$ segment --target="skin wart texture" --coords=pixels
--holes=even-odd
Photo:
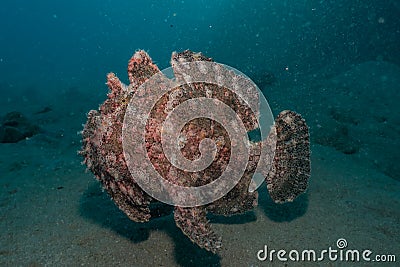
[[[252,209],[257,205],[258,191],[249,192],[249,186],[257,165],[266,163],[260,157],[261,146],[269,147],[276,143],[276,147],[269,150],[269,156],[274,157],[272,165],[264,174],[269,193],[274,201],[281,202],[291,201],[306,190],[308,179],[310,175],[310,156],[308,127],[300,115],[292,111],[282,111],[278,116],[268,138],[260,143],[249,143],[248,161],[244,174],[234,188],[221,198],[207,205],[194,207],[174,207],[174,218],[177,225],[185,235],[200,247],[217,254],[222,245],[221,238],[214,231],[206,216],[208,212],[227,216],[243,213]],[[140,86],[159,70],[146,52],[140,50],[135,53],[128,63],[128,71],[129,85],[124,85],[113,72],[107,75],[108,97],[98,110],[89,111],[87,121],[82,132],[82,148],[80,152],[88,169],[92,171],[116,204],[134,222],[147,222],[151,219],[150,203],[156,201],[139,187],[129,171],[124,157],[122,141],[122,129],[126,110],[130,100]],[[200,157],[199,143],[205,138],[213,139],[217,148],[217,154],[213,162],[204,170],[197,172],[188,172],[174,167],[164,155],[161,142],[161,126],[173,108],[190,99],[201,97],[210,97],[218,99],[235,111],[242,121],[247,131],[255,130],[258,126],[256,115],[230,90],[217,85],[197,82],[183,85],[170,91],[158,100],[152,110],[146,123],[145,142],[147,154],[154,168],[165,179],[180,186],[198,186],[207,184],[218,178],[231,160],[244,155],[231,155],[231,141],[225,129],[218,122],[205,118],[197,118],[186,123],[179,136],[179,148],[184,157],[190,160],[194,160]],[[202,54],[187,50],[183,52],[172,54],[171,63],[176,79],[187,79],[177,63],[197,61],[213,61]],[[145,102],[150,91],[141,96]],[[172,195],[177,192],[167,192]],[[157,90],[156,86],[151,90]]]

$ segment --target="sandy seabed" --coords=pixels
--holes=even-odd
[[[101,266],[256,266],[283,265],[276,257],[273,262],[257,260],[257,252],[267,245],[269,249],[299,250],[312,249],[318,253],[325,249],[337,249],[337,239],[344,238],[348,242],[345,249],[372,250],[372,259],[377,255],[395,255],[400,262],[400,178],[397,167],[399,157],[400,123],[398,107],[400,76],[399,68],[388,63],[366,62],[349,68],[333,77],[318,76],[319,81],[292,85],[278,84],[265,90],[275,113],[283,109],[293,109],[304,115],[311,129],[312,172],[308,191],[293,202],[281,205],[272,203],[264,185],[259,190],[259,206],[253,211],[239,216],[227,217],[210,217],[213,227],[222,236],[224,246],[218,256],[200,249],[186,238],[176,226],[171,213],[144,224],[131,222],[113,203],[90,173],[85,171],[77,152],[80,146],[80,136],[75,133],[80,130],[87,110],[97,108],[107,91],[97,92],[94,97],[83,89],[73,88],[57,93],[55,97],[41,95],[21,100],[17,93],[1,101],[1,114],[15,110],[23,112],[43,129],[42,133],[17,143],[0,144],[0,266],[74,266],[78,265]],[[326,258],[323,262],[285,262],[289,265],[311,265],[346,266],[350,262],[330,261]],[[47,106],[52,107],[49,112],[33,114]],[[371,265],[371,262],[361,261],[362,265]],[[392,261],[384,266],[396,266]],[[375,92],[367,86],[372,86],[379,92]],[[371,96],[379,100],[374,103]],[[363,77],[368,76],[368,83]]]

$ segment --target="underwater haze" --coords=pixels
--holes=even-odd
[[[354,0],[292,0],[216,1],[200,0],[162,1],[130,0],[40,1],[2,0],[0,13],[0,168],[0,266],[9,266],[263,266],[288,264],[297,266],[352,265],[357,259],[306,259],[281,261],[278,257],[260,259],[260,249],[298,251],[314,249],[319,257],[322,250],[331,248],[344,252],[348,250],[371,251],[369,257],[357,260],[362,264],[368,265],[386,262],[387,266],[396,266],[400,258],[400,0]],[[202,249],[188,239],[175,224],[172,207],[164,207],[154,219],[144,224],[131,221],[114,203],[95,178],[81,163],[83,159],[77,152],[81,149],[81,131],[90,110],[96,110],[107,98],[107,73],[114,72],[124,84],[129,84],[127,69],[129,58],[140,49],[146,51],[160,70],[170,67],[171,54],[189,49],[240,70],[255,82],[267,99],[275,117],[283,110],[293,110],[302,115],[309,127],[311,148],[311,175],[306,193],[289,203],[277,204],[269,197],[265,185],[259,187],[259,206],[250,212],[229,217],[209,216],[210,223],[223,240],[223,246],[217,255]]]
[[[214,57],[219,61],[237,68],[248,74],[272,69],[278,76],[288,65],[291,74],[312,72],[331,65],[343,68],[344,64],[374,60],[383,60],[395,63],[400,63],[400,56],[398,52],[400,3],[395,1],[207,1],[59,1],[3,1],[1,12],[2,32],[1,37],[1,64],[2,82],[11,84],[30,83],[43,87],[47,83],[76,86],[97,81],[99,86],[106,72],[113,71],[125,75],[123,65],[136,49],[146,49],[162,69],[168,66],[171,52],[189,49]]]

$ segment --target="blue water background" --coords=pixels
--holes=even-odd
[[[400,42],[400,5],[398,1],[297,1],[281,0],[259,1],[104,1],[93,0],[77,1],[41,1],[3,0],[0,12],[1,33],[0,38],[0,90],[30,86],[39,90],[56,90],[64,87],[103,88],[106,73],[113,70],[126,82],[126,63],[136,49],[145,49],[161,68],[168,67],[171,52],[189,49],[202,52],[218,61],[236,67],[251,77],[270,70],[277,76],[287,76],[291,79],[327,66],[339,68],[345,64],[370,60],[383,60],[400,64],[399,46]]]

